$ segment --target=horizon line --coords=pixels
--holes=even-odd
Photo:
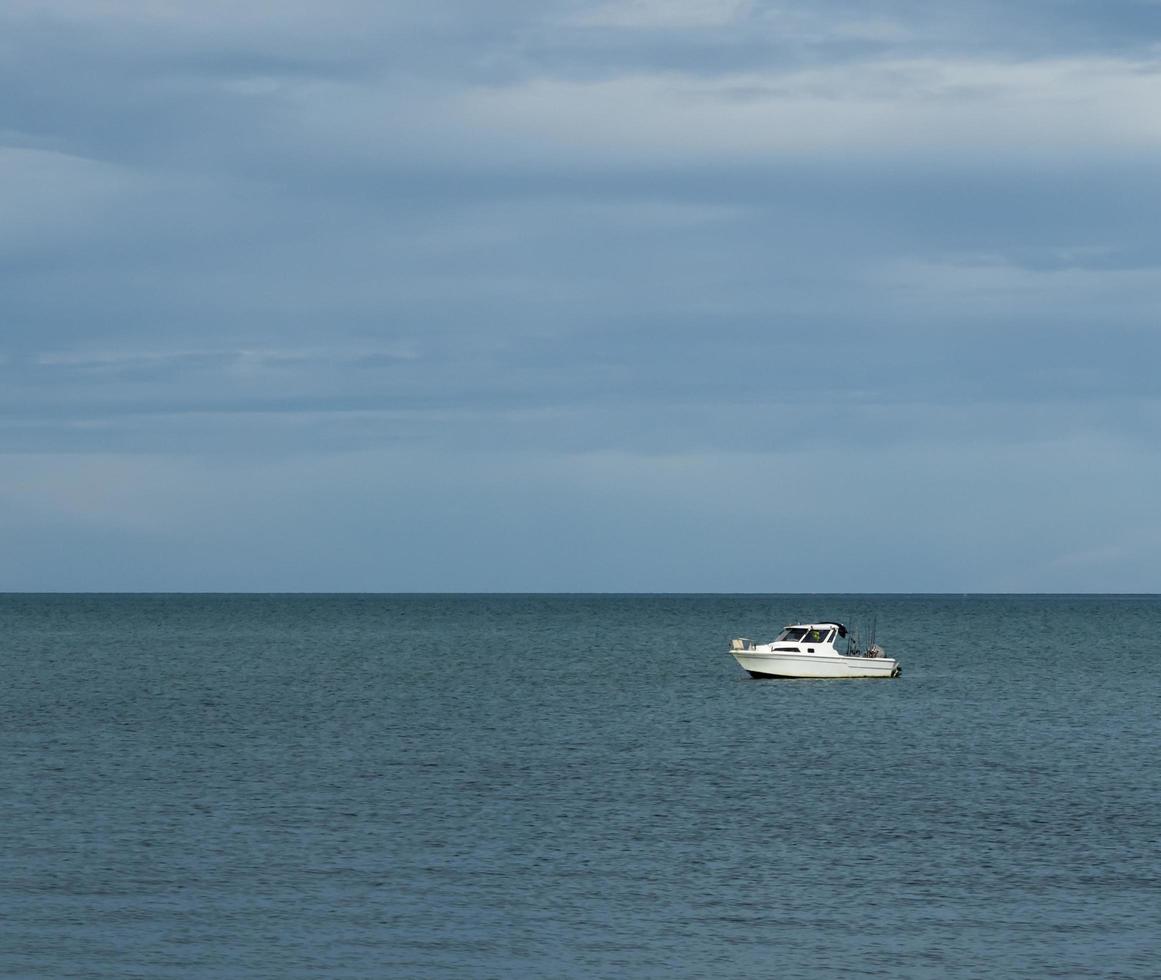
[[[512,590],[490,591],[369,591],[359,590],[337,591],[281,590],[168,590],[156,591],[134,590],[101,591],[53,590],[0,590],[0,597],[32,596],[138,596],[271,596],[334,597],[353,596],[402,597],[627,597],[799,597],[807,596],[882,597],[1106,597],[1161,598],[1161,592],[1113,592],[1089,591],[1085,592],[1011,591],[990,592],[960,591],[922,592],[894,591],[878,592],[816,591],[796,592],[632,591],[534,591]]]

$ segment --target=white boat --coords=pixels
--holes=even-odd
[[[895,659],[887,657],[882,648],[875,643],[872,635],[866,649],[861,649],[857,639],[840,622],[809,623],[786,626],[772,642],[760,644],[741,638],[732,640],[729,651],[739,664],[754,677],[813,678],[898,677],[902,668]]]

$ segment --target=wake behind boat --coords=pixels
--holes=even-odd
[[[873,631],[866,649],[861,649],[857,638],[840,622],[813,623],[786,626],[772,642],[758,645],[745,638],[731,640],[730,653],[752,677],[813,678],[898,677],[902,669],[896,660],[885,656],[884,651],[874,642]]]

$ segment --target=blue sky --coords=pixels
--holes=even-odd
[[[195,3],[118,0],[6,0],[0,21],[0,590],[608,591],[1161,591],[1161,111],[1161,4],[1154,2],[773,3],[711,0]]]

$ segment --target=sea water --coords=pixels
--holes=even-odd
[[[895,596],[12,596],[0,600],[0,975],[39,977],[834,977],[1157,976],[1161,971],[1161,600],[1155,597]],[[865,621],[877,614],[879,643],[904,666],[900,680],[787,681],[750,679],[725,652],[734,635],[768,640],[787,621]]]

